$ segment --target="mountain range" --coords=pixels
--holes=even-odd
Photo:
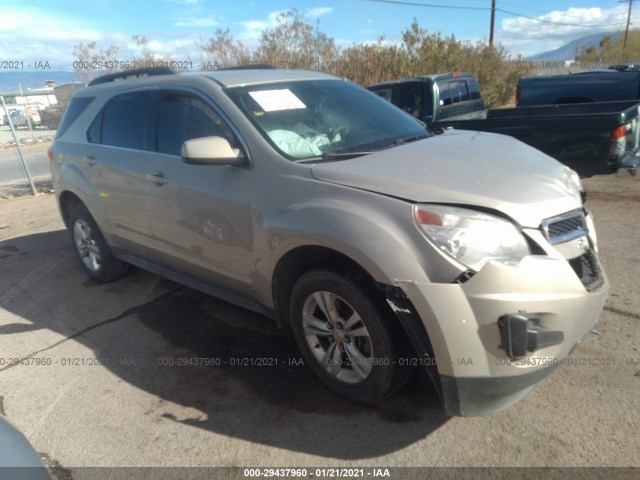
[[[624,32],[604,32],[585,36],[572,41],[559,48],[530,56],[524,59],[527,61],[536,62],[562,62],[575,59],[576,55],[580,53],[582,49],[586,49],[590,47],[597,47],[605,36],[610,36],[616,41]]]

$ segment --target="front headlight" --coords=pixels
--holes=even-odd
[[[478,271],[491,260],[497,260],[509,264],[517,263],[525,256],[531,253],[527,242],[520,231],[510,222],[495,216],[463,208],[433,205],[414,205],[414,218],[426,236],[442,250],[469,268]]]

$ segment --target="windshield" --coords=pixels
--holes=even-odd
[[[364,154],[406,141],[424,137],[429,134],[419,122],[368,91],[343,80],[327,80],[283,82],[228,89],[227,93],[254,124],[265,138],[283,155],[295,161],[319,157],[329,159],[341,156]]]

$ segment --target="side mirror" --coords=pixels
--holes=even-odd
[[[232,148],[227,140],[221,137],[213,136],[207,137],[197,138],[185,141],[182,146],[181,156],[184,163],[200,165],[240,165],[244,163],[245,157],[241,150]]]

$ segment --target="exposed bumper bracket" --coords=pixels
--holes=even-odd
[[[564,340],[564,332],[550,329],[540,326],[539,317],[535,314],[518,313],[505,315],[499,318],[498,323],[501,339],[501,348],[506,351],[510,358],[524,357],[528,352],[533,352],[544,347],[561,344]]]

